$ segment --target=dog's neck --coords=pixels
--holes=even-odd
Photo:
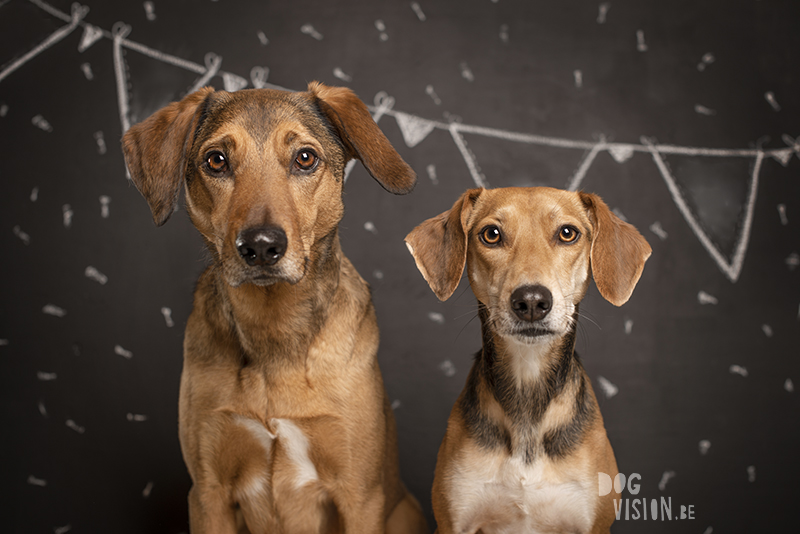
[[[529,344],[503,337],[491,328],[487,310],[481,305],[479,315],[482,327],[483,343],[467,382],[467,387],[461,401],[461,408],[472,433],[481,444],[489,447],[504,446],[512,451],[519,451],[528,462],[542,450],[550,455],[557,453],[556,447],[548,445],[548,432],[544,427],[543,420],[548,409],[556,403],[564,403],[569,413],[573,407],[576,414],[592,412],[586,394],[588,385],[584,370],[574,350],[575,340],[575,327],[562,337]]]
[[[249,284],[233,287],[226,283],[221,276],[216,276],[216,282],[230,326],[235,332],[243,349],[243,357],[257,360],[293,358],[307,351],[310,343],[318,333],[329,316],[331,302],[339,287],[342,258],[338,230],[334,229],[331,233],[316,242],[311,250],[303,278],[296,284],[278,282],[268,286]]]

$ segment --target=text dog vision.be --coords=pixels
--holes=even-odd
[[[694,505],[681,505],[675,510],[677,514],[673,515],[673,507],[671,497],[662,497],[657,499],[637,498],[626,498],[614,499],[614,505],[617,520],[676,520],[695,519]],[[600,496],[604,496],[610,493],[612,488],[621,496],[626,492],[631,495],[638,495],[640,491],[640,484],[635,482],[641,481],[641,475],[635,472],[627,477],[621,473],[617,474],[612,481],[610,475],[600,472],[598,476],[598,491]]]

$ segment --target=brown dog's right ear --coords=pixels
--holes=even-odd
[[[156,225],[161,226],[167,221],[175,209],[187,167],[187,155],[197,123],[201,105],[215,89],[206,87],[187,96],[178,102],[174,102],[156,112],[144,121],[130,128],[123,137],[122,142],[125,159],[133,182],[149,204]]]
[[[405,237],[405,242],[423,276],[438,298],[443,301],[451,296],[459,284],[467,260],[467,222],[472,208],[484,189],[469,189],[457,200],[451,209],[423,222]]]

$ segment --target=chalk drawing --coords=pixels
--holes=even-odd
[[[791,393],[794,392],[794,386],[793,382],[791,378],[787,378],[784,383],[784,388],[786,391]]]
[[[598,11],[597,24],[604,24],[607,19],[607,15],[610,8],[610,2],[602,2],[598,7]]]
[[[90,81],[94,79],[94,75],[90,64],[89,62],[81,64],[80,68],[86,78],[86,79]]]
[[[172,310],[168,307],[162,307],[161,312],[164,318],[166,326],[170,328],[174,326],[174,322],[172,318]]]
[[[69,204],[64,204],[62,207],[62,214],[63,224],[65,228],[71,228],[72,222],[74,216],[74,212]]]
[[[100,155],[103,155],[107,153],[107,146],[105,140],[103,131],[98,131],[94,133],[94,137],[97,146],[97,150]]]
[[[318,32],[311,24],[304,24],[300,29],[301,32],[312,37],[317,40],[323,40],[323,35]]]
[[[342,80],[348,83],[353,81],[351,76],[346,74],[341,68],[337,67],[333,69],[333,75],[337,78]]]
[[[47,481],[36,477],[32,475],[30,475],[27,480],[28,484],[40,487],[46,487],[47,485]]]
[[[634,323],[632,319],[628,318],[624,320],[624,330],[626,335],[630,335],[632,332],[633,325]]]
[[[48,413],[46,409],[46,407],[43,401],[39,401],[38,405],[38,409],[41,415],[46,418],[48,417]]]
[[[765,336],[769,338],[773,337],[774,333],[774,332],[771,326],[767,324],[763,324],[761,328]]]
[[[446,377],[450,378],[456,375],[457,371],[452,361],[448,359],[444,361],[439,365],[439,369],[441,370]]]
[[[119,345],[115,345],[114,350],[115,353],[127,359],[131,359],[133,357],[133,353],[130,351],[125,349],[121,346]]]
[[[510,28],[507,24],[503,24],[500,28],[499,36],[501,40],[504,44],[508,44],[510,37],[509,32]]]
[[[392,410],[396,410],[400,408],[402,406],[402,402],[398,399],[396,399],[392,401],[391,406]]]
[[[378,232],[377,229],[372,221],[368,221],[364,223],[364,228],[365,230],[374,234],[377,235]]]
[[[443,314],[438,312],[429,312],[428,315],[428,319],[429,319],[433,322],[441,325],[445,324],[445,318]]]
[[[154,482],[153,481],[149,481],[143,490],[142,493],[143,498],[149,498],[152,492],[154,486]]]
[[[30,196],[30,201],[35,203],[38,199],[39,192],[39,188],[40,187],[36,186],[32,189]]]
[[[619,391],[618,387],[603,376],[598,376],[597,379],[598,384],[605,397],[605,398],[609,399],[617,395]]]
[[[109,218],[109,207],[111,200],[110,196],[103,195],[99,197],[99,201],[101,205],[101,218]]]
[[[26,245],[29,245],[31,240],[29,234],[21,230],[20,225],[15,225],[12,230],[15,235]]]
[[[460,64],[460,71],[463,78],[471,82],[473,82],[475,78],[473,73],[466,62],[462,61]]]
[[[384,275],[383,271],[377,269],[373,271],[372,275],[375,279],[379,280],[383,280],[384,276]]]
[[[74,420],[70,419],[68,419],[65,423],[67,427],[73,430],[79,434],[84,434],[86,430],[85,431],[85,427],[78,425]]]
[[[659,490],[663,492],[666,488],[667,483],[676,476],[676,471],[665,471],[662,475],[661,479],[658,485]]]
[[[72,530],[71,524],[67,524],[67,525],[60,527],[58,527],[54,528],[54,534],[65,534],[70,531]]]
[[[716,111],[700,104],[696,104],[694,108],[695,112],[699,114],[707,116],[711,116],[716,115]]]
[[[128,413],[126,417],[129,422],[143,422],[147,421],[148,417],[146,415],[138,414]]]
[[[400,128],[404,141],[408,147],[414,147],[426,138],[435,127],[433,123],[415,116],[400,112],[395,112],[395,118]]]
[[[668,238],[668,234],[663,228],[660,221],[656,221],[650,225],[649,229],[657,236],[663,241]]]
[[[573,75],[575,87],[579,89],[583,87],[583,75],[581,70],[577,69],[573,71]]]
[[[577,189],[599,152],[607,151],[619,164],[625,162],[636,153],[649,153],[666,183],[673,200],[689,226],[723,274],[733,283],[738,280],[748,247],[761,165],[765,156],[787,165],[792,155],[800,156],[800,141],[786,135],[782,138],[788,146],[781,149],[765,150],[761,148],[733,149],[690,147],[661,144],[641,137],[640,143],[618,143],[575,140],[515,132],[464,124],[457,121],[440,122],[412,116],[383,105],[371,108],[378,118],[384,115],[398,117],[407,125],[413,122],[417,137],[412,138],[417,144],[424,140],[422,132],[426,130],[428,134],[435,130],[447,131],[458,148],[476,186],[489,187],[474,155],[467,147],[464,134],[500,139],[510,142],[581,150],[587,152],[578,170],[566,183]],[[748,194],[744,209],[745,215],[739,226],[733,256],[727,259],[715,246],[703,230],[689,208],[664,161],[664,156],[671,155],[734,158],[750,158],[753,162]],[[88,8],[75,4],[70,15],[53,7],[42,0],[27,0],[41,9],[67,24],[0,72],[0,82],[43,51],[59,42],[79,26],[85,30],[79,49],[84,50],[101,38],[112,39],[119,112],[123,133],[130,127],[127,69],[123,57],[123,49],[134,51],[159,61],[199,74],[201,80],[208,77],[214,71],[225,78],[226,73],[220,70],[221,59],[213,53],[208,56],[205,66],[157,50],[128,39],[131,27],[123,23],[116,23],[110,32],[83,22]],[[266,76],[254,78],[255,67],[251,74],[254,87],[286,88],[266,82]],[[598,9],[598,23],[604,24],[611,2],[602,2]],[[304,24],[300,31],[321,41],[323,36],[310,24]],[[637,30],[637,49],[645,51],[647,47],[643,30]],[[781,110],[772,91],[767,91],[764,97],[776,111]],[[432,86],[428,85],[425,90],[437,106],[443,104]],[[701,64],[709,65],[715,61],[714,54],[708,53],[702,57]],[[466,78],[474,77],[466,64],[461,62],[462,75]],[[241,83],[242,77],[227,76],[228,83]],[[347,173],[353,167],[350,162]]]
[[[743,377],[747,377],[749,373],[748,374],[748,370],[744,367],[735,364],[730,366],[729,371],[732,374],[737,374]]]
[[[711,446],[711,442],[708,440],[701,440],[698,445],[699,450],[702,455],[706,455],[708,452]]]
[[[146,17],[148,21],[156,21],[155,7],[154,3],[148,0],[143,3],[143,7],[145,11]]]
[[[3,103],[4,104],[0,104],[0,117],[4,117],[7,115],[10,108],[7,104]]]
[[[418,18],[422,22],[426,21],[426,16],[421,8],[421,6],[416,2],[411,2],[411,7],[414,12]]]
[[[46,304],[41,311],[45,314],[60,318],[66,316],[66,310],[58,306],[51,304]]]
[[[785,262],[787,266],[790,271],[794,271],[800,264],[800,256],[797,252],[793,252],[786,258]]]
[[[267,86],[267,82],[269,74],[269,68],[257,66],[252,68],[250,73],[251,77],[251,81],[254,88],[263,88]]]
[[[755,466],[747,466],[748,481],[752,483],[753,482],[755,482],[756,478],[756,470]]]
[[[431,164],[430,164],[426,167],[426,171],[429,178],[434,185],[438,185],[439,182],[438,179],[435,165]]]
[[[713,527],[709,526],[703,533],[704,534],[712,534],[713,532]]]
[[[7,339],[0,339],[0,346],[8,346],[9,344],[9,340]]]
[[[697,66],[698,71],[704,72],[708,65],[712,64],[715,60],[715,57],[711,52],[704,54]]]
[[[37,376],[38,380],[43,381],[53,381],[57,379],[57,375],[56,373],[39,371],[38,373],[37,371]]]
[[[263,31],[259,31],[258,33],[257,31],[257,36],[261,44],[265,46],[269,44],[269,40],[266,35]]]
[[[97,282],[102,285],[106,284],[108,280],[107,276],[92,266],[87,266],[84,273],[86,277]]]
[[[205,57],[205,64],[206,68],[204,73],[197,79],[192,87],[188,90],[188,94],[194,92],[209,84],[209,81],[219,73],[222,62],[222,58],[218,55],[212,52],[208,52]]]
[[[380,18],[374,22],[376,28],[379,32],[379,39],[384,42],[388,40],[389,37],[385,30],[386,30],[385,23]]]
[[[244,78],[240,76],[231,73],[225,72],[221,74],[223,81],[223,86],[226,91],[230,92],[234,92],[240,90],[244,88],[248,85],[248,81]]]
[[[718,305],[718,299],[712,295],[709,294],[704,291],[698,291],[697,298],[699,304],[704,305]]]
[[[40,114],[33,117],[31,121],[33,125],[44,131],[48,132],[48,133],[53,131],[52,125]]]
[[[781,110],[781,107],[777,101],[774,92],[768,90],[763,96],[773,109],[773,110],[777,112]]]

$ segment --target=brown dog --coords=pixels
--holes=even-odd
[[[158,226],[170,218],[184,182],[188,212],[214,259],[197,284],[193,309],[186,328],[180,396],[180,442],[193,485],[189,498],[192,534],[263,533],[420,533],[428,530],[418,504],[400,481],[394,420],[377,362],[378,330],[369,288],[339,248],[338,226],[343,214],[342,189],[346,161],[357,157],[385,189],[398,194],[410,192],[417,179],[373,121],[366,106],[349,90],[311,83],[306,93],[258,89],[231,93],[204,88],[164,108],[126,133],[122,143],[132,179],[148,202]]]
[[[586,291],[591,273],[601,294],[618,307],[629,299],[651,249],[635,228],[614,216],[598,196],[543,188],[511,188],[490,190],[469,189],[450,210],[419,225],[405,239],[422,274],[441,301],[450,297],[457,287],[466,263],[470,283],[478,301],[484,342],[453,410],[439,451],[432,496],[439,533],[607,533],[615,515],[612,492],[601,498],[598,489],[599,472],[614,478],[618,470],[591,384],[574,350],[578,306]]]

